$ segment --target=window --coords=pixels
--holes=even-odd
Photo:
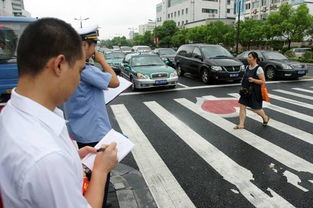
[[[186,8],[186,12],[184,13],[188,14],[188,8]]]
[[[279,0],[272,0],[273,5],[275,3],[279,3],[281,1]]]
[[[252,8],[258,8],[259,6],[259,2],[257,1],[258,2],[253,2],[252,4]]]
[[[184,11],[186,10],[182,9],[181,12],[182,15],[184,15]]]
[[[251,4],[249,3],[248,2],[245,6],[245,9],[248,10],[251,8]]]
[[[210,9],[202,8],[202,13],[204,13],[217,14],[218,13],[217,9]]]
[[[171,18],[173,18],[173,13],[171,13]]]
[[[230,5],[231,4],[231,0],[227,0],[227,5]]]
[[[180,9],[178,12],[178,18],[180,15]]]
[[[178,22],[177,25],[180,26],[180,22]]]
[[[230,9],[227,9],[227,13],[230,13]]]
[[[186,20],[186,25],[188,22],[188,20]]]
[[[193,52],[192,56],[193,58],[197,58],[202,57],[202,55],[200,49],[196,47]]]
[[[170,14],[168,14],[168,19],[170,19]]]
[[[174,12],[174,17],[176,17],[176,12]]]
[[[184,25],[184,21],[182,21],[182,25]]]
[[[262,2],[261,0],[262,6],[266,6],[267,4],[267,0],[262,0]]]

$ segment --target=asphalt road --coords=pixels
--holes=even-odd
[[[313,203],[313,130],[312,126],[313,116],[313,80],[287,81],[269,82],[267,86],[272,96],[271,104],[264,105],[266,111],[271,118],[269,126],[263,127],[260,118],[251,113],[246,121],[245,130],[232,130],[233,126],[238,123],[238,113],[232,111],[236,106],[234,99],[239,89],[239,84],[227,83],[216,83],[204,86],[197,77],[182,77],[179,81],[180,85],[175,90],[159,89],[124,93],[112,102],[108,108],[113,128],[126,134],[136,145],[133,154],[128,155],[122,162],[141,171],[151,191],[160,207],[183,207],[174,203],[180,200],[190,205],[185,207],[292,207],[312,207]],[[185,194],[183,199],[176,197]]]

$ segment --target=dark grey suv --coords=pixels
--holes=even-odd
[[[175,59],[176,64],[176,68],[178,76],[182,76],[186,72],[193,74],[197,74],[201,76],[201,81],[207,84],[212,80],[229,80],[240,81],[244,73],[244,65],[238,60],[233,57],[233,55],[220,45],[198,44],[187,44],[181,46],[178,50]]]

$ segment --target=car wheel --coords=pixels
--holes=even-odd
[[[201,72],[201,79],[203,83],[208,84],[209,82],[209,73],[208,69],[203,69]]]
[[[134,79],[132,78],[131,77],[132,86],[131,87],[132,91],[136,91],[137,90]]]
[[[182,70],[181,65],[178,64],[176,69],[178,77],[179,76],[183,76],[184,75],[184,71]]]
[[[276,72],[274,68],[275,67],[270,66],[268,67],[267,68],[265,74],[267,80],[274,80],[276,77]]]

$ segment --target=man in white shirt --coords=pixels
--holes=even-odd
[[[61,112],[55,106],[64,103],[75,90],[80,81],[80,73],[83,69],[85,64],[85,58],[80,37],[70,25],[60,20],[49,18],[37,20],[29,25],[21,36],[17,50],[17,60],[19,72],[19,79],[17,88],[12,91],[12,96],[0,115],[0,193],[5,207],[63,207],[70,208],[91,207],[95,208],[102,207],[103,196],[107,175],[117,164],[117,151],[115,143],[105,147],[105,151],[97,153],[93,147],[85,147],[77,152],[70,138]],[[80,159],[90,152],[97,154],[89,186],[84,197],[82,193],[83,181],[83,171]]]

